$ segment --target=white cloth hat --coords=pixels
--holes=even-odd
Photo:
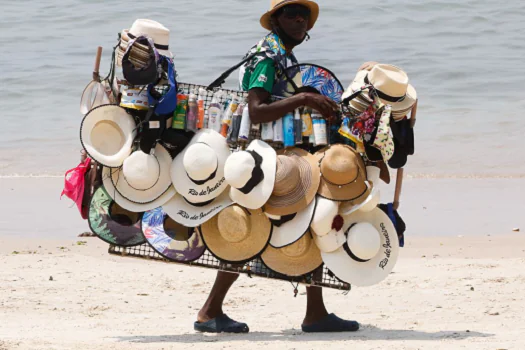
[[[350,228],[345,232],[346,240],[342,247],[331,253],[321,252],[324,263],[338,278],[353,285],[363,287],[378,284],[386,278],[394,267],[397,261],[399,250],[399,242],[395,228],[388,216],[381,209],[377,208],[369,212],[358,211],[343,219],[350,224]]]
[[[334,217],[338,215],[340,202],[330,200],[320,196],[317,196],[317,206],[311,224],[312,234],[322,236],[328,234],[332,229],[332,224]]]
[[[309,206],[298,213],[286,216],[277,216],[265,213],[270,220],[273,226],[272,236],[270,241],[270,245],[276,248],[282,248],[290,245],[296,242],[305,234],[309,231],[309,228],[316,209],[316,200],[314,199],[309,205]]]
[[[158,198],[171,187],[170,167],[172,162],[172,159],[169,153],[161,144],[157,144],[153,154],[147,154],[139,150],[132,153],[129,157],[125,159],[122,168],[115,169],[111,174],[113,184],[118,192],[125,198],[133,202],[142,203],[142,204],[152,202]]]
[[[367,166],[367,180],[373,187],[369,195],[364,202],[360,203],[356,205],[351,201],[342,203],[340,207],[340,215],[349,215],[358,210],[364,211],[366,212],[371,211],[377,207],[380,202],[380,191],[379,187],[380,175],[380,168],[375,166]]]
[[[275,182],[277,156],[275,150],[266,143],[260,140],[253,140],[246,150],[231,154],[225,164],[224,172],[226,181],[231,187],[230,192],[230,196],[234,202],[248,209],[261,209],[271,196]]]
[[[104,105],[92,109],[84,118],[81,125],[80,132],[81,141],[82,145],[90,157],[98,163],[105,166],[113,168],[120,167],[132,151],[132,145],[136,135],[136,124],[133,118],[125,109],[115,105]]]
[[[216,131],[209,129],[203,129],[198,131],[184,150],[176,156],[171,167],[171,175],[172,181],[178,193],[179,193],[192,203],[201,203],[209,201],[219,196],[228,186],[224,176],[224,165],[227,159],[230,154],[230,150],[224,137]]]
[[[170,186],[167,191],[155,200],[151,202],[143,204],[133,202],[125,198],[118,192],[113,184],[111,176],[111,172],[116,170],[104,166],[102,176],[103,185],[110,197],[121,207],[129,211],[133,212],[140,213],[152,210],[162,206],[167,202],[174,196],[176,195],[176,191],[174,187]]]
[[[229,191],[224,191],[219,197],[215,198],[208,202],[197,204],[188,202],[184,197],[179,194],[175,195],[170,201],[163,205],[163,209],[174,221],[187,227],[196,227],[203,224],[218,214],[224,209],[232,205],[233,202],[229,196]]]

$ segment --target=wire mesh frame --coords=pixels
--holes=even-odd
[[[323,265],[319,270],[309,275],[300,277],[292,277],[276,273],[267,267],[260,258],[256,258],[241,267],[223,263],[214,257],[207,249],[198,260],[188,263],[177,262],[165,258],[159,254],[148,244],[143,244],[135,247],[122,247],[111,245],[108,250],[108,254],[124,257],[128,257],[156,261],[182,265],[199,267],[204,268],[229,272],[245,274],[249,276],[253,276],[302,284],[310,286],[314,286],[345,291],[351,291],[350,285],[339,280]]]

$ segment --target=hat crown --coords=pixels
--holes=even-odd
[[[359,173],[359,164],[356,153],[349,148],[342,145],[336,145],[331,147],[326,152],[321,162],[321,173],[324,179],[328,180],[331,183],[337,185],[345,185],[355,181]]]
[[[217,224],[220,235],[228,242],[233,243],[239,243],[247,238],[251,229],[251,221],[246,211],[242,208],[238,206],[233,206],[225,209],[219,214]]]
[[[209,145],[202,143],[196,143],[188,147],[184,155],[183,164],[186,172],[191,179],[198,181],[202,181],[207,179],[217,170],[218,164],[218,160],[217,155],[213,149]]]
[[[379,183],[380,175],[380,168],[375,166],[368,166],[367,168],[366,166],[367,174],[367,180],[372,182],[374,185]]]
[[[298,258],[303,256],[308,253],[309,249],[310,249],[311,239],[309,239],[309,233],[307,233],[301,238],[296,242],[286,247],[281,248],[283,254],[288,257],[293,258]]]
[[[255,167],[255,160],[248,152],[242,151],[241,152],[237,152],[229,156],[225,164],[224,173],[226,181],[234,188],[239,189],[244,187],[248,182],[251,178],[253,170]]]
[[[376,89],[387,95],[394,97],[402,97],[406,95],[409,83],[408,75],[402,70],[396,66],[383,64],[376,64],[368,74],[368,80]]]
[[[365,260],[369,260],[377,255],[381,246],[381,241],[380,234],[372,224],[365,222],[361,223],[358,223],[350,228],[347,235],[347,243],[350,250],[360,259]]]
[[[154,42],[156,44],[168,46],[170,33],[169,29],[164,26],[160,23],[152,20],[146,19],[137,19],[130,28],[129,33],[136,37],[141,36],[146,36],[151,38]]]
[[[132,188],[139,190],[147,190],[153,187],[157,182],[160,176],[160,165],[158,160],[155,156],[149,155],[141,151],[136,151],[124,160],[122,171],[125,179]]]
[[[291,156],[278,155],[277,160],[277,167],[275,185],[273,192],[274,195],[281,196],[292,192],[295,187],[299,184],[300,178],[300,172],[298,162]]]
[[[313,231],[316,235],[322,236],[327,234],[331,231],[334,218],[337,216],[339,209],[339,202],[334,201],[318,196],[317,199],[317,205],[314,216],[312,220],[311,227]]]

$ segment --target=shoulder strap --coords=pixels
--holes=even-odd
[[[225,81],[231,74],[233,72],[246,63],[255,57],[255,56],[265,54],[264,52],[256,52],[254,53],[249,55],[240,62],[234,66],[230,68],[223,73],[222,72],[221,76],[211,83],[207,88],[207,90],[213,90],[213,89],[221,87],[224,83]]]

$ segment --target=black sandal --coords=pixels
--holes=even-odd
[[[235,321],[230,318],[225,314],[224,314],[204,323],[194,322],[194,329],[199,332],[208,333],[249,333],[249,328],[247,324]]]

